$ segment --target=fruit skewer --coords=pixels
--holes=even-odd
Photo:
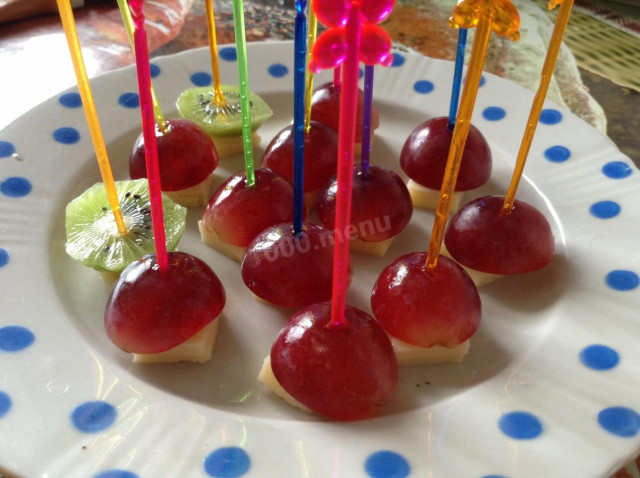
[[[245,283],[257,296],[273,304],[299,308],[321,301],[331,298],[332,277],[331,262],[333,250],[331,232],[322,226],[305,222],[305,199],[304,195],[305,161],[312,152],[311,160],[317,162],[322,160],[316,152],[319,148],[327,148],[330,143],[319,136],[317,122],[309,123],[313,128],[308,136],[305,130],[306,79],[307,43],[307,26],[305,12],[306,0],[296,0],[295,5],[294,68],[293,95],[293,125],[287,127],[278,134],[266,149],[263,160],[267,166],[278,171],[284,166],[275,159],[287,156],[288,178],[292,172],[293,192],[293,223],[277,224],[261,232],[249,245],[242,261],[242,276]],[[284,284],[276,284],[274,278],[279,275],[288,277]],[[329,127],[324,127],[331,141],[335,135]],[[335,170],[335,149],[332,163]]]
[[[217,43],[214,14],[214,7],[213,0],[205,0],[205,5],[208,33],[208,41],[210,53],[210,58],[213,76],[214,104],[218,107],[224,108],[226,105],[226,100],[222,90],[220,79],[219,61]]]
[[[460,28],[467,28],[477,25],[468,67],[466,80],[463,90],[456,122],[454,129],[446,167],[439,198],[427,256],[427,268],[431,269],[436,267],[450,211],[458,173],[465,145],[471,124],[471,119],[479,86],[492,29],[501,35],[507,36],[512,40],[518,40],[519,16],[517,10],[508,0],[495,5],[493,0],[486,0],[479,10],[471,9],[465,10],[467,0],[461,0],[454,8],[452,20]],[[502,16],[493,15],[501,11]]]
[[[150,68],[147,43],[147,36],[144,28],[145,18],[143,12],[144,0],[129,0],[134,28],[134,37],[135,55],[142,120],[142,127],[145,144],[145,150],[146,166],[149,188],[153,232],[156,249],[156,258],[160,272],[165,274],[168,267],[168,257],[166,248],[159,163],[157,143],[155,133],[155,121],[152,96]]]
[[[324,68],[332,68],[344,62],[340,115],[338,179],[338,205],[334,244],[332,301],[316,303],[302,309],[293,315],[277,337],[260,373],[260,379],[288,401],[306,411],[310,410],[336,420],[357,420],[375,416],[388,401],[396,388],[398,379],[397,363],[389,340],[379,324],[366,313],[346,304],[346,289],[348,282],[349,243],[342,237],[349,224],[353,173],[355,129],[355,118],[357,110],[358,72],[359,61],[371,48],[361,51],[362,22],[374,33],[379,27],[374,26],[391,12],[392,0],[369,1],[366,13],[359,1],[346,0],[342,2],[316,1],[313,6],[319,19],[330,28],[322,34],[324,42],[315,43],[310,68],[314,71]],[[383,47],[373,52],[373,56],[383,61],[389,57],[389,51]],[[343,47],[347,54],[340,58],[332,57],[330,52]]]
[[[448,117],[442,116],[431,118],[418,125],[405,140],[400,156],[400,165],[409,178],[407,185],[414,207],[431,210],[436,210],[439,199],[441,186],[457,116],[463,72],[467,35],[467,29],[459,27]],[[488,143],[480,131],[472,125],[469,131],[450,209],[451,213],[457,211],[462,204],[465,192],[476,189],[488,181],[492,167],[492,154]],[[457,28],[454,22],[450,22],[452,27]]]
[[[311,118],[314,75],[306,66],[312,59],[311,52],[315,43],[317,32],[317,20],[312,8],[309,9],[308,20],[305,24],[305,2],[296,2],[294,54],[294,102],[292,123],[277,133],[265,149],[262,158],[262,166],[277,172],[286,178],[293,184],[294,194],[294,227],[296,238],[300,234],[304,210],[314,209],[318,190],[335,174],[337,161],[337,133],[330,127]]]
[[[295,0],[295,6],[296,12],[294,30],[295,34],[294,43],[294,81],[293,94],[294,98],[293,117],[293,146],[294,150],[293,161],[293,189],[294,193],[293,214],[293,230],[295,238],[299,237],[302,231],[305,210],[304,197],[304,171],[305,149],[305,120],[306,74],[307,46],[306,42],[307,32],[307,24],[305,11],[307,0]]]
[[[510,184],[505,197],[497,196],[480,198],[468,204],[450,219],[445,236],[445,241],[448,253],[464,267],[478,285],[484,284],[506,275],[532,272],[546,267],[552,260],[555,250],[555,242],[550,224],[541,212],[531,205],[515,199],[516,192],[522,175],[551,79],[564,32],[568,22],[573,4],[573,0],[551,0],[548,7],[552,8],[561,4],[541,73],[540,83],[534,98],[518,153]],[[471,239],[467,232],[472,227],[479,239]]]
[[[492,29],[503,35],[516,39],[518,35],[519,18],[517,10],[508,0],[502,1],[485,0],[478,9],[468,7],[469,0],[460,0],[454,8],[452,20],[462,29],[478,24],[469,63],[468,72],[454,129],[428,251],[405,254],[384,269],[378,278],[372,292],[371,301],[372,311],[384,328],[396,341],[396,351],[399,363],[417,363],[409,361],[410,356],[419,356],[423,362],[460,361],[468,351],[468,340],[478,329],[481,319],[481,301],[476,287],[462,267],[447,257],[439,256],[464,147],[470,127],[470,122]]]
[[[134,40],[134,31],[135,27],[131,15],[129,8],[125,0],[116,0],[122,17],[124,26],[132,48],[135,49]],[[156,95],[152,82],[151,83],[151,93],[153,109],[156,122],[160,130],[165,133],[167,132],[167,125]]]
[[[109,205],[113,213],[119,235],[125,235],[127,231],[120,209],[119,202],[111,167],[103,137],[83,59],[72,10],[69,0],[57,0],[57,4],[75,71],[79,91],[82,101],[96,157],[106,192]]]
[[[306,62],[308,66],[312,59],[312,50],[317,37],[317,18],[311,4],[312,0],[310,0],[309,5],[307,19],[307,45]],[[314,74],[306,67],[305,80],[305,118],[304,122],[305,126],[305,133],[308,134],[311,126],[311,112],[314,81]]]
[[[365,65],[364,72],[364,87],[363,110],[362,138],[361,155],[360,161],[362,173],[368,177],[370,162],[371,140],[371,129],[372,115],[373,97],[374,65]]]
[[[242,133],[244,149],[245,180],[247,187],[252,187],[255,183],[255,172],[253,152],[251,112],[247,52],[246,47],[246,36],[244,20],[244,9],[242,0],[233,0],[233,15],[237,56],[238,71],[242,120]]]
[[[187,253],[173,252],[169,255],[166,250],[159,161],[151,88],[151,80],[143,8],[145,0],[129,0],[134,28],[134,43],[145,150],[155,248],[155,254],[149,254],[129,265],[118,279],[106,304],[104,319],[106,333],[113,343],[125,351],[134,354],[134,362],[169,362],[185,360],[200,362],[208,361],[211,357],[219,322],[218,318],[225,304],[225,294],[223,286],[213,271],[201,260]]]
[[[353,187],[352,212],[350,226],[356,232],[349,237],[351,251],[383,257],[387,252],[395,237],[403,231],[409,222],[413,212],[409,190],[399,175],[389,169],[370,164],[370,160],[373,113],[373,95],[374,65],[365,63],[362,108],[361,155],[359,164],[353,167]],[[322,224],[329,229],[334,227],[336,204],[337,179],[335,175],[320,191],[316,204],[318,215]],[[390,47],[392,42],[384,30],[377,32],[377,41]],[[383,63],[387,67],[393,60],[389,55]],[[372,226],[367,228],[363,225]]]
[[[500,213],[506,215],[511,214],[517,190],[525,165],[549,86],[566,27],[572,10],[573,0],[549,0],[549,10],[560,4],[559,12],[554,27],[541,73],[540,83],[534,98],[520,147],[511,181]]]
[[[467,28],[458,28],[458,37],[456,51],[456,56],[454,66],[454,76],[452,82],[452,87],[448,121],[447,126],[452,132],[455,126],[458,108],[462,78],[467,37]]]

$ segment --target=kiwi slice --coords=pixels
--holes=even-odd
[[[66,210],[66,252],[74,259],[99,271],[110,271],[118,273],[135,260],[155,251],[150,208],[150,198],[146,179],[117,181],[116,185],[122,216],[128,232],[124,235],[119,234],[112,211],[109,206],[105,189],[103,183],[97,183],[67,205]],[[168,251],[175,249],[185,229],[187,209],[175,203],[163,194],[162,199],[167,247]]]
[[[242,134],[242,117],[239,87],[231,85],[221,85],[223,95],[227,104],[223,107],[216,106],[214,102],[214,92],[212,86],[204,87],[190,88],[181,93],[177,100],[176,104],[180,117],[196,122],[209,136],[228,136]],[[250,96],[252,130],[254,131],[265,121],[273,115],[273,111],[261,97],[252,92]]]

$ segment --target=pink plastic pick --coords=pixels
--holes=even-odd
[[[346,292],[348,285],[349,241],[344,235],[350,223],[352,195],[354,155],[355,127],[356,122],[359,67],[360,26],[359,15],[359,8],[352,4],[347,23],[347,49],[346,60],[343,67],[343,79],[340,109],[337,180],[338,186],[336,198],[336,212],[334,238],[335,242],[334,252],[331,326],[347,325],[344,313],[346,302]]]
[[[166,271],[168,264],[163,216],[162,198],[155,126],[153,104],[151,92],[151,81],[146,32],[144,28],[145,18],[143,12],[144,0],[130,0],[129,3],[135,27],[134,36],[135,54],[142,120],[142,127],[145,147],[146,165],[150,198],[151,212],[157,263],[160,271]]]
[[[349,241],[346,233],[350,224],[352,196],[355,134],[359,71],[359,63],[364,58],[372,62],[388,62],[390,44],[385,43],[384,38],[373,24],[387,17],[395,0],[316,0],[313,4],[313,8],[319,20],[328,22],[329,28],[320,35],[313,48],[309,69],[314,72],[324,68],[342,69],[338,155],[336,206],[334,238],[335,243],[334,250],[332,299],[332,315],[329,326],[334,327],[348,325],[344,315],[348,282]],[[334,82],[341,77],[334,69]]]

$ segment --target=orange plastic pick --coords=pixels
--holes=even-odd
[[[206,0],[205,3],[208,32],[209,33],[208,37],[214,86],[214,104],[217,106],[222,107],[226,106],[226,100],[223,95],[220,80],[219,61],[215,25],[213,0]]]
[[[81,97],[98,164],[106,192],[109,204],[113,212],[118,232],[122,235],[126,234],[127,230],[123,220],[119,205],[119,201],[116,188],[102,133],[86,71],[79,42],[72,10],[69,0],[57,0],[57,4],[75,71],[79,93]]]
[[[460,28],[470,28],[477,25],[477,28],[469,61],[466,80],[463,90],[446,166],[427,256],[426,267],[431,268],[436,267],[449,214],[458,173],[471,122],[471,118],[473,111],[492,30],[513,40],[519,38],[519,15],[517,9],[507,0],[460,0],[455,7],[450,22]]]
[[[540,83],[534,98],[523,137],[520,147],[511,181],[503,203],[501,214],[506,215],[511,213],[517,190],[530,149],[552,76],[559,51],[573,5],[573,0],[551,0],[548,8],[552,8],[556,5],[561,4],[541,73]]]
[[[129,8],[125,0],[117,0],[118,5],[123,21],[124,26],[132,48],[134,50],[134,25]],[[155,91],[152,84],[151,91],[153,108],[156,121],[160,130],[166,133],[167,131],[167,125],[156,95]]]

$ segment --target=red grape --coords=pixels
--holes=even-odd
[[[107,302],[104,318],[107,335],[115,345],[127,352],[141,354],[150,354],[164,352],[182,343],[207,325],[219,315],[225,305],[225,291],[219,279],[206,263],[194,256],[181,252],[170,252],[168,267],[164,275],[160,272],[154,255],[148,255],[132,263],[122,272]]]
[[[180,119],[168,119],[167,124],[167,132],[163,132],[157,125],[155,132],[157,141],[161,186],[164,191],[177,191],[191,187],[203,181],[211,174],[218,164],[218,156],[213,142],[209,136],[203,132],[201,128],[191,121]],[[138,179],[147,177],[143,135],[141,134],[135,143],[130,158],[129,166],[131,179]]]
[[[481,318],[481,302],[477,289],[469,276],[458,264],[444,256],[439,256],[437,266],[431,269],[426,268],[427,252],[415,252],[401,256],[384,269],[375,283],[371,297],[372,310],[376,318],[390,335],[413,345],[427,347],[438,345],[452,348],[462,343],[471,337],[479,326]]]
[[[337,134],[329,127],[316,121],[311,121],[309,131],[305,136],[304,163],[304,175],[303,188],[304,192],[315,191],[319,189],[336,173],[338,140]],[[294,154],[293,141],[293,126],[287,126],[276,135],[265,149],[261,165],[277,172],[293,183],[293,158]]]
[[[463,207],[451,218],[445,234],[445,245],[450,255],[457,261],[466,267],[488,273],[503,275],[529,272],[543,268],[551,262],[554,252],[555,244],[550,225],[545,217],[534,207],[522,201],[515,200],[511,213],[506,215],[500,213],[504,200],[503,196],[488,196],[474,200]]]
[[[363,170],[360,164],[354,166],[354,176],[352,198],[352,211],[349,231],[344,232],[351,240],[356,238],[372,242],[385,240],[396,235],[404,229],[412,216],[413,208],[410,196],[406,186],[398,174],[388,169],[376,166],[371,166],[367,175]],[[337,179],[335,175],[321,190],[317,199],[316,206],[321,223],[328,229],[332,230],[335,226],[335,211],[337,187]]]
[[[224,182],[211,197],[202,217],[203,223],[208,230],[216,233],[221,240],[229,244],[245,248],[261,231],[275,224],[293,221],[293,189],[290,183],[282,176],[268,169],[263,168],[255,170],[255,184],[251,187],[247,187],[244,170],[233,175]]]
[[[258,235],[248,247],[241,265],[242,277],[247,287],[259,297],[271,303],[283,306],[300,308],[318,302],[331,299],[332,291],[332,277],[334,245],[333,233],[319,225],[305,223],[300,237],[295,238],[292,223],[286,223],[267,228]]]
[[[333,84],[333,81],[320,86],[314,90],[312,98],[311,119],[324,124],[332,128],[335,132],[339,132],[340,93],[341,89]],[[363,91],[359,89],[357,103],[356,134],[355,139],[356,143],[362,143],[362,120],[364,99],[364,95]],[[379,127],[379,114],[377,109],[374,104],[372,108],[371,127],[372,131]]]
[[[405,142],[400,155],[400,163],[403,170],[413,181],[425,187],[440,190],[442,183],[450,147],[453,130],[448,129],[448,117],[438,117],[426,121],[415,128]],[[489,179],[492,167],[492,157],[489,145],[478,129],[471,124],[458,174],[455,191],[464,191],[478,188]]]
[[[299,402],[320,414],[336,420],[359,420],[376,416],[394,393],[398,379],[397,362],[389,339],[375,319],[359,309],[349,306],[345,309],[346,325],[330,326],[331,312],[331,302],[312,304],[294,314],[275,340],[270,355],[273,372],[280,385]]]

